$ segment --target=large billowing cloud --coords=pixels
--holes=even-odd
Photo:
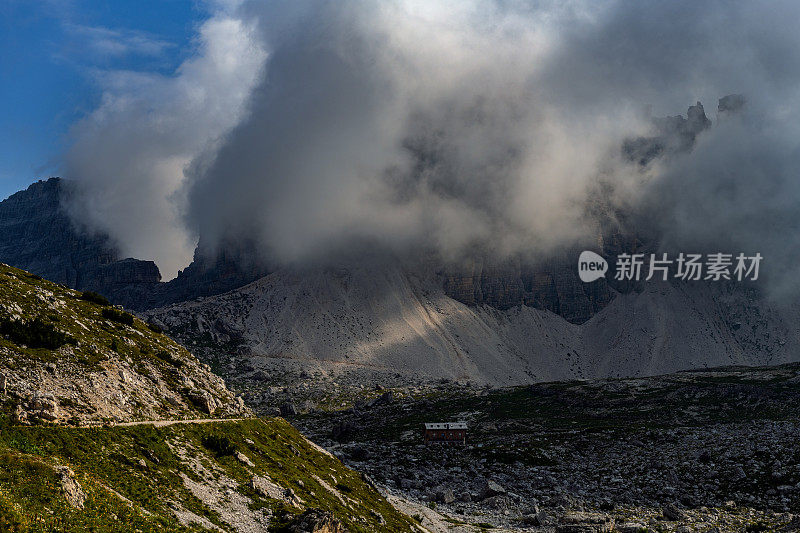
[[[790,177],[796,171],[800,36],[792,26],[800,13],[797,3],[650,1],[609,2],[300,0],[291,2],[244,1],[222,20],[212,19],[205,28],[226,23],[238,29],[222,36],[204,31],[204,45],[189,65],[209,66],[184,89],[184,71],[174,79],[158,80],[156,90],[122,88],[79,128],[74,175],[89,175],[90,213],[139,257],[156,257],[168,272],[187,257],[188,249],[173,246],[200,234],[206,244],[245,237],[259,243],[266,257],[289,261],[312,258],[358,241],[404,251],[427,245],[452,258],[478,247],[500,254],[522,250],[540,252],[596,232],[587,210],[602,180],[613,187],[612,203],[653,207],[672,244],[715,238],[691,228],[724,232],[731,212],[759,213],[781,206],[786,219],[799,202],[800,192]],[[694,152],[657,163],[644,172],[619,158],[622,139],[647,131],[646,106],[656,115],[678,114],[698,100],[705,102],[714,126],[702,135]],[[736,121],[718,121],[714,111],[718,97],[735,92],[747,94],[749,113]],[[732,245],[746,246],[771,234],[751,217],[754,226]],[[235,55],[222,69],[212,57],[219,46]],[[716,196],[733,182],[745,184],[722,200]],[[239,114],[245,91],[250,95],[246,112]]]
[[[245,110],[247,97],[260,74],[267,53],[254,37],[252,24],[220,5],[215,15],[201,25],[195,42],[196,54],[185,62],[170,76],[138,72],[110,71],[99,73],[97,78],[104,84],[102,101],[98,108],[73,128],[74,143],[65,158],[66,175],[77,178],[81,193],[70,207],[77,219],[92,229],[109,232],[125,255],[146,259],[155,259],[166,278],[172,277],[191,260],[196,239],[183,223],[185,177],[184,170],[197,155],[216,146],[222,135],[239,122]]]
[[[560,34],[572,23],[596,14],[548,5],[540,8],[489,2],[344,2],[294,2],[290,11],[282,3],[245,5],[244,10],[260,21],[261,34],[271,53],[264,78],[253,94],[251,113],[229,136],[219,152],[192,172],[190,219],[209,241],[253,233],[267,254],[286,260],[305,259],[355,241],[378,243],[391,248],[433,246],[451,258],[476,246],[490,246],[497,254],[529,247],[540,249],[586,233],[586,223],[581,217],[586,191],[601,162],[635,125],[634,110],[627,102],[606,106],[600,113],[562,104],[556,91],[543,85],[543,78],[562,44]]]

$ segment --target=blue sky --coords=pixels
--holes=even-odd
[[[124,70],[171,73],[191,51],[193,34],[206,15],[201,5],[192,0],[117,0],[108,2],[57,0],[3,0],[0,4],[0,164],[0,198],[4,198],[38,179],[58,174],[58,158],[69,141],[69,128],[78,119],[91,111],[100,99],[104,72]]]

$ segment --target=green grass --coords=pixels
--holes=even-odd
[[[276,500],[265,499],[249,487],[252,474],[267,475],[280,486],[291,487],[307,507],[329,510],[353,533],[378,531],[395,532],[411,531],[412,520],[396,511],[355,472],[344,467],[338,460],[315,449],[290,425],[282,419],[252,420],[208,424],[184,424],[158,428],[149,425],[112,428],[18,427],[2,422],[0,433],[0,530],[34,532],[57,531],[191,531],[199,529],[181,526],[173,516],[168,502],[174,502],[228,531],[228,527],[213,510],[207,507],[184,487],[180,474],[196,477],[175,451],[178,447],[188,449],[205,465],[236,481],[239,491],[252,499],[251,508],[269,507],[275,517],[272,525],[277,532],[303,511]],[[54,465],[69,465],[88,495],[85,511],[69,507],[61,492]],[[205,446],[209,441],[222,442],[229,453],[219,454]],[[232,454],[240,451],[254,463],[254,467],[245,466]],[[326,489],[318,479],[339,490],[347,504]],[[380,513],[387,523],[381,527],[372,511]],[[131,506],[111,492],[110,488],[131,501]]]

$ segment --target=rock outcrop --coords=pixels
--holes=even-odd
[[[695,144],[697,136],[705,130],[711,127],[711,121],[707,118],[702,103],[698,102],[693,106],[688,107],[686,118],[680,115],[657,118],[652,118],[652,133],[648,136],[644,136],[628,139],[623,143],[622,153],[625,158],[644,167],[657,158],[691,150]]]
[[[176,278],[155,287],[149,301],[135,304],[135,309],[144,309],[192,299],[220,294],[243,286],[268,274],[270,269],[256,251],[258,247],[253,243],[239,243],[230,241],[215,249],[208,248],[201,242],[195,251],[192,263],[180,272]]]
[[[443,275],[443,287],[446,294],[456,300],[470,306],[486,305],[501,310],[507,310],[521,305],[550,311],[574,323],[583,323],[607,305],[615,294],[605,279],[591,284],[582,283],[578,277],[575,262],[576,252],[572,258],[563,253],[557,258],[551,258],[534,266],[527,266],[519,260],[510,261],[502,265],[486,265],[484,261],[479,259],[468,261],[465,266],[446,271]]]
[[[173,280],[162,284],[159,269],[153,261],[122,257],[109,236],[79,227],[70,216],[66,207],[73,192],[70,182],[59,178],[51,178],[36,183],[0,202],[0,261],[77,290],[91,290],[102,294],[115,303],[136,310],[147,309],[179,301],[217,294],[242,286],[268,273],[255,252],[255,246],[232,243],[211,251],[201,244],[196,250],[193,262]]]
[[[87,424],[172,418],[205,418],[212,415],[218,418],[246,416],[249,412],[226,387],[224,381],[170,338],[130,315],[110,306],[89,301],[77,292],[17,269],[0,264],[0,373],[3,377],[4,393],[0,400],[14,415],[15,422],[23,424],[54,423]]]
[[[85,502],[87,497],[80,484],[76,478],[74,472],[68,466],[58,466],[56,469],[65,498],[70,505],[76,509],[84,510]]]

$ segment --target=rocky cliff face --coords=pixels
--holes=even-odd
[[[576,324],[582,324],[608,305],[616,293],[625,294],[642,288],[641,283],[601,279],[591,284],[582,283],[577,275],[576,262],[581,249],[570,249],[542,260],[523,261],[517,258],[500,263],[481,257],[469,260],[458,266],[446,269],[443,275],[445,292],[448,296],[470,306],[487,305],[503,311],[516,306],[526,306],[551,311]],[[700,134],[712,126],[701,103],[688,107],[686,117],[679,115],[652,119],[650,135],[625,140],[622,149],[623,155],[630,163],[645,167],[655,159],[691,150]],[[647,253],[656,251],[656,237],[646,237],[640,224],[626,220],[630,214],[614,212],[612,218],[605,215],[612,208],[604,203],[604,194],[602,190],[587,208],[599,223],[597,241],[595,248],[612,262],[621,253]],[[718,113],[734,113],[746,105],[742,95],[728,95],[719,100]]]
[[[91,290],[101,293],[116,303],[135,310],[151,308],[197,297],[218,294],[244,285],[266,274],[268,270],[257,260],[254,246],[228,244],[219,250],[209,250],[202,246],[198,247],[192,264],[178,274],[177,279],[162,284],[159,270],[155,262],[121,257],[116,247],[107,235],[90,233],[76,226],[63,208],[71,193],[69,182],[57,177],[44,181],[40,181],[0,202],[0,261],[78,290]]]
[[[609,303],[614,296],[614,291],[604,279],[592,284],[582,283],[577,275],[576,264],[577,253],[572,256],[564,255],[544,261],[534,266],[526,265],[517,259],[501,265],[486,265],[483,260],[471,260],[466,266],[446,272],[443,276],[443,288],[448,296],[470,306],[487,305],[503,311],[518,306],[526,306],[551,311],[574,323],[583,323]]]
[[[252,243],[226,243],[217,249],[209,249],[201,242],[195,251],[192,263],[178,274],[176,278],[155,288],[149,302],[141,304],[134,308],[151,308],[176,302],[219,294],[241,287],[268,274],[270,270],[256,252],[256,246]]]
[[[52,178],[46,181],[40,181],[0,202],[0,260],[10,265],[24,269],[64,285],[80,290],[91,290],[103,293],[116,302],[128,306],[147,297],[148,293],[157,286],[161,278],[158,268],[153,262],[134,259],[122,259],[114,245],[106,235],[93,235],[77,228],[63,208],[63,202],[70,193],[68,185],[62,179]]]
[[[702,103],[698,102],[693,106],[688,107],[686,118],[680,115],[652,119],[652,134],[626,140],[622,148],[623,154],[627,159],[640,165],[645,166],[656,158],[690,150],[694,146],[697,136],[705,130],[711,127],[711,121],[707,118]],[[744,105],[744,98],[740,95],[729,95],[719,100],[718,110],[723,111],[736,111]]]

